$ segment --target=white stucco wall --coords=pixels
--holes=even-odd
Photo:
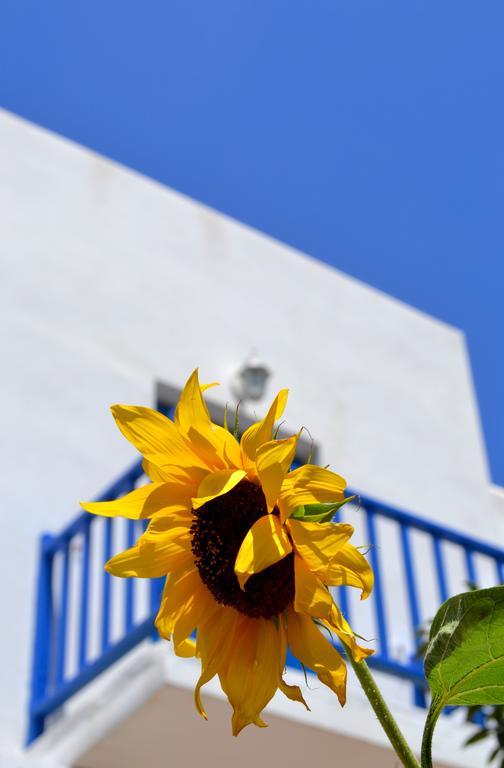
[[[242,225],[107,160],[0,111],[0,287],[3,432],[2,450],[3,554],[1,562],[0,599],[6,620],[0,641],[4,659],[9,659],[0,690],[0,740],[3,745],[19,741],[24,716],[33,598],[35,547],[40,530],[60,528],[75,512],[78,499],[92,497],[135,457],[114,426],[107,407],[114,402],[151,404],[155,379],[180,385],[197,364],[204,379],[220,379],[224,385],[214,398],[231,399],[227,381],[233,371],[254,347],[274,371],[266,400],[256,406],[259,413],[278,387],[291,387],[287,417],[292,426],[307,425],[321,447],[320,462],[329,462],[360,491],[492,541],[500,532],[489,494],[487,467],[463,334],[450,327]]]

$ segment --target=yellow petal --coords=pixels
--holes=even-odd
[[[190,490],[189,497],[194,496],[200,483],[211,470],[208,466],[187,466],[181,467],[169,463],[169,458],[162,454],[149,454],[149,460],[144,459],[142,465],[150,479],[153,472],[163,481],[183,486]]]
[[[198,624],[207,614],[209,609],[213,610],[214,602],[207,589],[202,582],[196,569],[192,567],[186,571],[174,573],[167,578],[163,592],[160,608],[155,621],[156,627],[160,635],[169,641],[172,636],[176,647],[191,634]]]
[[[361,599],[366,599],[372,591],[374,580],[374,575],[371,567],[366,559],[357,548],[348,543],[346,543],[328,564],[326,568],[320,572],[320,576],[326,584],[333,586],[346,585],[356,587],[361,589]]]
[[[120,498],[105,502],[93,502],[81,503],[82,508],[91,513],[108,517],[121,516],[130,519],[142,519],[149,518],[158,513],[169,514],[173,511],[190,511],[191,507],[188,491],[182,486],[178,485],[173,486],[167,483],[159,482],[145,485],[140,487]]]
[[[238,612],[230,608],[224,608],[215,603],[214,610],[210,617],[198,626],[196,643],[197,653],[201,658],[201,664],[202,672],[195,688],[194,695],[196,709],[203,718],[208,719],[201,700],[201,687],[211,680],[227,662],[229,655],[233,648],[236,627],[243,618]]]
[[[228,430],[212,423],[210,415],[202,394],[202,388],[199,383],[197,368],[189,378],[182,392],[175,413],[175,422],[182,433],[188,439],[196,453],[213,469],[221,469],[231,466],[235,468],[241,466],[241,456],[238,443]]]
[[[340,476],[327,469],[312,465],[305,465],[287,474],[283,483],[280,495],[280,507],[284,518],[290,516],[298,506],[311,503],[334,502],[343,500],[346,481]]]
[[[166,457],[162,454],[150,454],[150,460],[144,459],[142,463],[142,468],[149,479],[154,482],[163,482],[172,484],[173,487],[177,486],[185,488],[189,499],[195,495],[198,485],[208,472],[208,468],[198,467],[185,467],[183,468],[169,464]]]
[[[174,649],[175,653],[178,657],[189,658],[196,656],[196,642],[191,638],[187,638],[178,643],[174,643]]]
[[[292,701],[296,701],[302,703],[308,711],[311,711],[305,700],[302,694],[300,687],[296,685],[289,685],[281,678],[279,685],[279,687],[283,694]]]
[[[245,458],[252,462],[255,461],[257,450],[265,443],[272,439],[272,435],[274,423],[282,416],[287,401],[288,393],[288,389],[283,389],[278,394],[272,404],[266,416],[263,420],[252,425],[243,433],[240,444]]]
[[[363,648],[357,644],[353,631],[334,602],[331,595],[318,576],[310,570],[302,558],[295,556],[295,594],[294,609],[299,613],[307,614],[320,620],[336,633],[342,642],[349,647],[355,660],[359,661],[372,654],[374,650]]]
[[[185,384],[175,411],[174,422],[185,435],[192,428],[204,433],[210,429],[211,423],[210,415],[202,394],[202,390],[199,383],[198,373],[198,369],[195,369]]]
[[[298,440],[298,434],[292,437],[284,440],[270,441],[259,447],[256,453],[256,466],[261,485],[267,501],[268,511],[271,511],[275,506],[285,477],[294,459]]]
[[[287,535],[280,523],[278,517],[273,514],[267,514],[257,520],[249,530],[242,543],[235,562],[235,573],[238,579],[241,589],[243,589],[249,577],[254,574],[262,571],[282,559],[292,551],[292,547]]]
[[[244,470],[225,469],[208,474],[199,485],[197,497],[192,498],[192,505],[193,509],[197,509],[213,499],[218,497],[227,493],[233,488],[245,477],[246,473]]]
[[[236,631],[232,652],[225,667],[219,671],[221,685],[233,708],[232,730],[235,737],[246,726],[260,720],[260,715],[275,693],[280,683],[282,670],[285,664],[286,653],[285,640],[281,624],[276,625],[272,620],[244,618]]]
[[[333,600],[331,595],[322,582],[301,557],[295,555],[294,561],[295,575],[295,600],[294,607],[297,612],[308,614],[317,618],[329,618],[333,607]]]
[[[297,613],[289,608],[287,619],[287,631],[288,643],[292,653],[303,664],[317,674],[318,679],[336,693],[342,707],[346,700],[346,681],[347,675],[346,666],[341,656],[330,642],[323,636],[309,616]]]
[[[149,408],[120,405],[114,405],[111,409],[119,429],[128,440],[148,459],[158,464],[153,457],[162,455],[164,459],[163,463],[181,467],[199,466],[205,468],[207,467],[192,450],[188,443],[172,421],[160,413]]]
[[[201,393],[202,392],[204,392],[209,389],[220,385],[220,383],[218,382],[210,382],[212,383],[200,384]]]
[[[335,631],[341,641],[350,651],[355,661],[362,661],[374,653],[374,649],[364,648],[358,644],[354,633],[350,626],[343,616],[337,605],[333,604],[329,618],[321,618],[321,620],[326,626]]]
[[[290,518],[288,524],[291,535],[297,551],[308,565],[311,570],[316,571],[327,568],[329,563],[343,547],[353,534],[353,527],[348,524],[322,523],[312,523]],[[323,581],[328,583],[324,575],[320,574]]]
[[[150,578],[163,576],[172,571],[189,567],[193,561],[191,546],[191,537],[188,526],[171,527],[165,531],[154,534],[148,529],[146,533],[142,535],[136,545],[120,553],[107,562],[105,567],[107,571],[116,576],[129,577],[133,576]]]
[[[158,541],[158,536],[163,536],[177,528],[177,530],[173,535],[184,532],[188,532],[194,520],[192,513],[185,510],[174,510],[168,515],[160,514],[155,516],[150,520],[147,528],[138,541],[144,546],[149,543],[154,544]]]
[[[142,468],[144,472],[151,482],[164,482],[165,478],[163,471],[151,462],[143,458],[142,464]]]

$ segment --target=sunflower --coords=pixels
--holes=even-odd
[[[328,469],[308,464],[291,471],[299,434],[285,439],[273,439],[274,423],[283,415],[288,390],[280,390],[264,419],[246,429],[239,442],[228,429],[212,423],[202,392],[212,385],[200,386],[197,369],[189,378],[180,397],[173,421],[150,408],[116,405],[111,409],[120,431],[144,457],[143,469],[151,482],[114,501],[81,504],[89,513],[150,521],[135,545],[105,563],[110,574],[123,577],[167,577],[155,625],[162,637],[173,641],[175,654],[185,657],[196,656],[201,660],[201,673],[195,689],[195,704],[201,716],[207,717],[201,701],[201,687],[216,675],[233,708],[232,731],[235,736],[248,724],[265,725],[260,715],[278,689],[290,699],[306,705],[300,688],[284,681],[287,649],[337,695],[342,706],[346,696],[346,665],[327,635],[335,634],[358,662],[373,652],[360,646],[327,587],[344,584],[360,588],[362,599],[370,595],[373,573],[360,551],[348,542],[354,531],[350,524],[329,522],[335,508],[345,502],[345,480]]]

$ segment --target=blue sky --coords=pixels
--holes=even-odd
[[[502,335],[504,324],[504,7],[502,0],[424,0],[410,3],[403,0],[200,0],[85,0],[3,0],[0,9],[0,105],[69,137],[176,188],[466,331],[494,481],[504,485],[504,370]]]

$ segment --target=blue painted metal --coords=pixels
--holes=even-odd
[[[472,548],[466,547],[465,550],[465,558],[466,566],[468,581],[470,585],[476,586],[478,582],[475,565],[474,558],[474,552]]]
[[[133,628],[134,604],[134,595],[135,581],[132,579],[127,579],[125,585],[125,627],[127,633]],[[133,520],[127,520],[127,549],[133,546],[136,540],[135,521]]]
[[[81,564],[80,607],[79,632],[79,669],[83,669],[86,664],[87,656],[88,629],[89,601],[89,575],[90,553],[90,534],[91,520],[89,519],[83,524],[82,560]]]
[[[45,725],[45,715],[36,711],[38,703],[44,699],[46,695],[51,666],[51,625],[53,616],[52,585],[53,554],[51,550],[52,538],[49,534],[42,534],[40,542],[39,562],[36,595],[36,606],[32,669],[27,742],[30,743],[43,733]]]
[[[444,564],[442,545],[440,537],[434,536],[432,540],[433,544],[434,559],[438,585],[440,601],[442,603],[446,601],[449,596],[449,592],[446,577],[446,570]]]
[[[62,685],[65,675],[66,650],[68,607],[69,577],[70,549],[70,543],[67,539],[63,546],[63,562],[62,571],[60,579],[61,589],[59,604],[57,633],[56,654],[56,671],[55,675],[56,685]]]
[[[418,649],[420,639],[419,634],[421,626],[421,621],[413,559],[410,543],[410,527],[401,521],[400,526],[400,531],[403,559],[405,572],[412,633],[414,647]],[[424,686],[415,685],[414,688],[414,701],[417,706],[425,707],[425,695]],[[413,660],[417,657],[415,653]]]
[[[111,575],[104,569],[103,574],[102,599],[101,624],[101,647],[102,653],[108,650],[110,642],[111,593]],[[107,517],[104,521],[104,551],[103,562],[105,563],[112,557],[112,519]]]
[[[111,589],[111,576],[103,573],[101,604],[100,651],[97,658],[89,658],[88,647],[90,560],[90,548],[94,539],[92,531],[103,529],[103,563],[114,554],[114,519],[97,519],[84,511],[56,536],[45,535],[41,542],[37,591],[36,614],[28,736],[29,744],[43,732],[46,718],[142,640],[157,637],[154,622],[162,594],[164,579],[151,579],[147,615],[142,621],[135,621],[135,609],[138,591],[128,580],[124,601],[124,635],[114,642],[111,637],[111,618],[118,610],[116,591]],[[443,544],[448,541],[463,550],[468,580],[476,582],[475,554],[494,559],[499,582],[504,582],[504,550],[361,495],[361,507],[365,516],[370,547],[369,556],[375,575],[374,602],[379,644],[378,653],[369,660],[370,666],[411,682],[416,687],[416,702],[422,703],[424,681],[421,664],[414,656],[406,663],[393,658],[390,649],[377,528],[377,519],[384,518],[399,524],[411,625],[413,633],[422,621],[414,566],[414,550],[410,541],[410,531],[420,531],[431,536],[438,587],[441,601],[450,596],[446,570],[443,559]],[[67,631],[71,545],[80,537],[82,542],[81,579],[78,644],[78,672],[69,679],[65,679],[68,635]],[[100,501],[113,499],[131,490],[143,474],[141,462],[137,462],[100,496]],[[131,545],[142,526],[127,522],[127,543]],[[344,587],[339,594],[341,608],[347,617],[349,608],[347,593]],[[61,570],[53,568],[55,557],[63,559]],[[55,578],[59,571],[61,581],[56,585]],[[290,656],[287,663],[298,664]],[[60,597],[55,602],[54,594]]]
[[[385,612],[384,599],[381,578],[382,572],[380,566],[377,534],[376,529],[375,518],[376,512],[374,508],[369,508],[365,507],[367,528],[370,547],[369,555],[374,573],[374,587],[373,591],[377,625],[378,629],[379,651],[381,656],[385,659],[389,658],[387,628]]]
[[[404,523],[400,523],[400,529],[402,550],[404,565],[406,576],[406,582],[409,601],[409,606],[413,638],[416,640],[418,630],[420,629],[421,623],[420,613],[414,568],[409,536],[410,528]]]
[[[351,614],[349,602],[349,598],[348,587],[342,586],[338,587],[336,600],[342,612],[349,623],[351,623]]]

